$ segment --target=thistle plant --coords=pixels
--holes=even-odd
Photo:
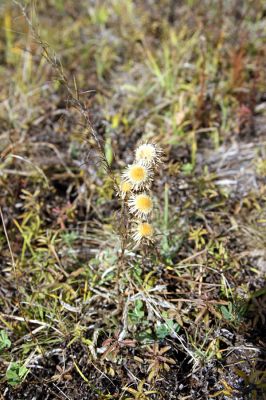
[[[134,163],[126,167],[125,171],[122,173],[122,177],[118,195],[120,196],[122,203],[122,208],[128,213],[129,219],[128,217],[129,225],[128,223],[129,236],[135,243],[137,248],[142,243],[150,244],[154,239],[154,229],[151,223],[151,217],[154,206],[151,187],[158,166],[162,160],[162,151],[158,145],[154,143],[143,143],[135,149],[135,158]]]
[[[73,87],[70,85],[60,60],[54,51],[52,51],[47,43],[43,41],[33,22],[27,14],[25,7],[15,0],[12,1],[19,6],[36,42],[42,47],[42,55],[51,66],[56,74],[58,80],[67,93],[69,102],[79,113],[81,117],[81,121],[80,125],[84,127],[84,140],[88,142],[88,138],[92,138],[96,146],[94,149],[99,157],[102,166],[111,179],[113,186],[121,200],[121,214],[119,232],[121,244],[120,253],[117,267],[116,282],[118,294],[121,295],[120,284],[121,271],[124,269],[125,259],[125,252],[131,238],[137,248],[142,244],[151,244],[154,240],[154,229],[151,222],[152,212],[154,207],[154,203],[152,197],[151,186],[155,176],[158,166],[162,160],[162,150],[156,143],[143,143],[136,148],[134,160],[133,164],[127,166],[121,177],[120,186],[116,179],[114,172],[106,154],[104,144],[93,124],[91,120],[89,111],[86,104],[83,100],[76,81]],[[122,300],[120,296],[118,310],[120,309]]]

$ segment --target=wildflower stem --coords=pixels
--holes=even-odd
[[[120,285],[121,276],[124,270],[125,257],[125,253],[126,245],[128,237],[128,223],[127,219],[125,202],[126,201],[122,200],[121,217],[120,230],[121,252],[118,261],[116,275],[116,281],[118,300],[118,308],[120,309],[122,304],[121,293],[122,293]]]

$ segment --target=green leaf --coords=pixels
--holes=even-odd
[[[28,371],[28,370],[23,364],[19,369],[19,377],[22,378],[25,376]]]
[[[157,338],[162,340],[163,339],[167,336],[179,331],[180,327],[179,325],[172,320],[170,319],[165,319],[167,320],[163,323],[158,323],[156,327],[155,326],[155,331]]]
[[[1,330],[0,333],[0,351],[6,348],[10,348],[11,346],[11,342],[7,334],[4,330]]]
[[[223,315],[224,318],[230,321],[234,319],[233,315],[232,314],[232,304],[230,303],[229,302],[228,309],[224,306],[221,306],[221,311]]]
[[[129,316],[132,323],[136,323],[140,322],[143,317],[144,317],[145,313],[143,309],[143,302],[140,300],[136,300],[134,310],[129,312]]]
[[[182,171],[186,174],[188,175],[193,171],[194,167],[192,163],[187,163],[182,166]]]
[[[8,384],[12,385],[10,386],[15,386],[21,383],[24,379],[29,371],[25,366],[19,363],[15,362],[11,362],[6,372],[6,377]]]
[[[146,328],[148,329],[142,331],[137,334],[137,339],[141,342],[147,343],[152,341],[153,339],[154,341],[154,338],[152,334],[152,330],[150,328]]]

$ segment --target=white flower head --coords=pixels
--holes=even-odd
[[[128,182],[132,185],[132,189],[137,190],[148,186],[152,180],[152,174],[148,167],[144,165],[138,163],[134,163],[136,164],[129,165],[123,174],[123,179]]]
[[[161,162],[162,151],[160,147],[157,145],[153,143],[146,143],[142,144],[136,149],[135,154],[136,161],[141,164],[150,167],[148,166],[153,166]]]
[[[146,222],[141,222],[139,221],[137,225],[134,227],[133,234],[133,240],[137,242],[137,245],[144,239],[151,241],[152,241],[154,233],[154,231],[153,227],[150,223]]]
[[[132,186],[130,182],[125,180],[120,183],[119,188],[118,195],[123,199],[124,199],[128,196],[132,189]]]
[[[128,203],[130,212],[134,214],[139,218],[146,218],[151,212],[153,208],[153,202],[151,197],[145,193],[141,193],[141,194],[132,195],[130,198]]]

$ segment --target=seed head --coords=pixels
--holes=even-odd
[[[132,186],[130,182],[128,181],[122,181],[120,185],[120,191],[119,193],[123,199],[129,194],[132,189]]]
[[[154,230],[151,224],[147,222],[139,222],[135,228],[134,230],[133,239],[139,244],[142,239],[145,239],[152,240],[153,234],[154,234]]]
[[[132,185],[132,189],[136,189],[137,190],[144,186],[149,184],[151,180],[151,173],[149,169],[144,165],[142,165],[137,163],[135,164],[129,165],[123,175],[123,178],[127,181]]]
[[[130,212],[133,213],[138,217],[142,218],[146,218],[151,212],[153,208],[153,203],[152,198],[148,195],[144,193],[140,193],[142,194],[132,195],[128,202],[129,206]]]
[[[157,164],[162,161],[161,160],[162,150],[156,145],[152,143],[148,143],[140,145],[137,149],[135,153],[136,161],[141,164],[149,167]]]

